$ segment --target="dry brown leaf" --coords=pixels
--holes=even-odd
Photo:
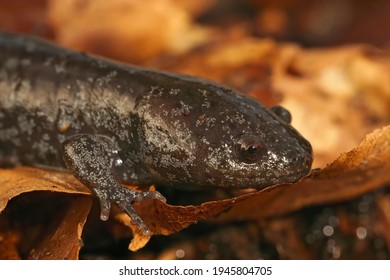
[[[56,41],[65,46],[76,49],[90,52],[128,62],[140,62],[166,51],[170,51],[178,49],[186,49],[207,34],[198,32],[198,28],[192,26],[190,12],[183,6],[179,6],[170,0],[157,0],[135,1],[122,0],[116,1],[92,0],[75,0],[67,1],[49,0],[48,17],[55,33]]]
[[[55,227],[48,230],[43,239],[30,253],[29,258],[32,259],[78,259],[80,250],[82,246],[81,236],[84,225],[91,206],[92,201],[90,198],[83,196],[78,196],[72,200],[71,204],[67,207],[66,212],[61,218],[56,221],[57,223]]]
[[[28,240],[26,247],[28,249],[22,249],[24,257],[32,259],[77,259],[81,245],[81,238],[82,230],[91,206],[92,200],[87,196],[89,193],[87,189],[68,173],[56,171],[37,169],[25,167],[18,167],[14,169],[5,169],[0,170],[0,212],[3,212],[2,219],[4,225],[3,230],[8,229],[6,236],[14,236],[14,242],[5,241],[8,245],[15,244],[19,247],[24,247],[20,245]],[[4,211],[9,201],[23,194],[33,193],[38,195],[40,192],[49,194],[49,192],[55,193],[64,194],[63,200],[60,196],[53,196],[55,200],[45,201],[43,206],[38,201],[38,205],[34,205],[32,211],[25,210],[24,207],[16,207],[15,211],[11,206],[11,214]],[[33,201],[34,197],[28,197],[25,199]],[[12,251],[9,247],[6,254],[10,254]],[[66,194],[71,194],[76,195],[71,197]],[[42,208],[42,213],[40,210],[35,208]]]
[[[4,210],[9,200],[23,193],[35,191],[48,191],[77,194],[88,194],[90,193],[86,187],[80,183],[73,177],[68,174],[70,173],[25,167],[18,167],[14,169],[0,169],[0,213]]]

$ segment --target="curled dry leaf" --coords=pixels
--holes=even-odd
[[[141,62],[161,53],[187,48],[197,41],[202,39],[205,34],[196,27],[192,26],[190,10],[196,10],[195,6],[191,7],[177,5],[171,0],[157,0],[135,1],[120,0],[115,1],[93,0],[77,0],[65,1],[49,0],[47,11],[49,22],[54,30],[56,41],[65,46],[76,49],[90,52],[128,62]]]
[[[47,231],[43,239],[36,247],[32,249],[29,255],[29,259],[78,259],[79,253],[82,246],[81,236],[83,228],[85,222],[91,206],[91,200],[86,197],[81,196],[73,199],[71,204],[67,207],[65,213],[56,222],[56,226]]]
[[[26,193],[34,191],[48,191],[65,193],[76,194],[89,194],[89,190],[66,172],[58,172],[51,170],[47,170],[24,167],[18,167],[14,169],[1,169],[0,184],[1,185],[0,192],[0,213],[4,210],[9,200],[23,193]]]
[[[1,226],[0,235],[4,249],[3,254],[11,254],[7,257],[3,255],[2,258],[56,259],[77,259],[82,244],[81,239],[82,230],[91,206],[91,199],[87,196],[88,190],[68,173],[23,167],[12,169],[0,169],[0,212],[3,212],[0,221]],[[36,195],[24,198],[30,201],[26,203],[17,199],[19,195],[32,193]],[[46,196],[49,192],[61,194],[63,196],[51,195],[53,199],[49,200],[50,195]],[[11,199],[17,200],[9,208],[5,209]],[[14,243],[13,250],[9,247]],[[40,193],[43,198],[38,198]],[[22,245],[28,240],[28,244]],[[75,195],[70,198],[69,194]],[[36,200],[36,204],[31,201]]]

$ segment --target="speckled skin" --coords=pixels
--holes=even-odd
[[[294,182],[309,172],[312,160],[312,150],[310,144],[290,125],[288,112],[279,107],[268,109],[261,104],[232,90],[203,79],[181,75],[148,70],[101,59],[80,53],[72,52],[37,39],[6,34],[0,34],[0,162],[7,164],[43,165],[53,167],[66,167],[100,199],[102,210],[101,216],[104,220],[108,218],[111,203],[115,203],[129,215],[146,235],[150,232],[131,207],[132,201],[148,198],[165,199],[157,192],[138,193],[121,187],[119,183],[146,185],[153,183],[181,187],[261,188],[272,184]]]

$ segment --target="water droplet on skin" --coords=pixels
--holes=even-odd
[[[118,159],[115,160],[115,166],[121,166],[123,164],[123,160],[118,158]]]

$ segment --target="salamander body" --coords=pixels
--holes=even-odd
[[[133,201],[152,198],[165,200],[159,192],[136,192],[123,187],[119,183],[126,183],[142,185],[156,184],[179,187],[214,188],[260,188],[279,183],[287,183],[296,181],[309,172],[312,161],[312,147],[291,125],[289,112],[280,107],[267,108],[254,100],[230,89],[200,78],[139,68],[68,50],[38,39],[8,34],[0,34],[0,163],[10,165],[23,164],[67,168],[99,198],[101,205],[101,219],[107,220],[112,202],[117,205],[148,235],[148,230],[131,205]]]

